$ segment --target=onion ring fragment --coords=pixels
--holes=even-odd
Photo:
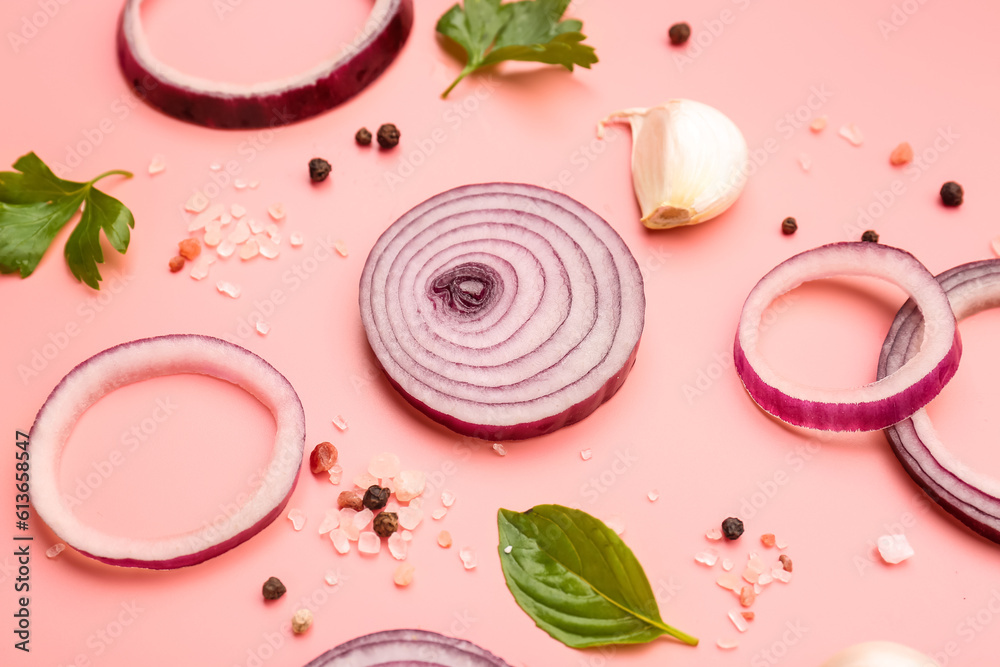
[[[489,652],[468,641],[449,637],[431,631],[406,629],[384,631],[362,636],[346,642],[311,661],[304,667],[510,667],[507,663]]]

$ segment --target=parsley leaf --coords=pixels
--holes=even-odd
[[[500,0],[464,0],[463,5],[455,4],[438,21],[436,31],[454,41],[465,50],[467,57],[466,65],[457,78],[442,95],[442,99],[467,75],[478,69],[507,60],[529,61],[560,65],[571,71],[575,64],[587,68],[598,61],[593,48],[583,44],[582,23],[576,20],[560,20],[571,0],[525,0],[501,5]]]
[[[0,172],[0,274],[19,272],[22,278],[31,275],[57,234],[83,205],[81,219],[71,234],[65,248],[66,260],[75,278],[98,290],[101,277],[97,265],[104,260],[99,238],[101,229],[114,249],[123,254],[127,251],[134,220],[132,214],[120,201],[94,188],[94,183],[107,176],[115,174],[131,177],[131,173],[119,170],[106,172],[85,183],[68,181],[56,177],[44,162],[32,152],[18,159],[13,165],[17,172]]]

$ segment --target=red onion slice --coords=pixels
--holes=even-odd
[[[489,652],[467,641],[444,636],[433,632],[421,630],[389,630],[358,637],[324,653],[309,663],[304,667],[510,667],[507,663]]]
[[[38,514],[63,541],[88,556],[113,565],[154,569],[170,569],[193,565],[218,555],[251,538],[278,517],[294,489],[303,455],[305,420],[301,402],[287,379],[260,357],[241,347],[216,338],[199,335],[170,335],[129,342],[112,347],[79,364],[55,387],[39,411],[30,433],[32,488],[32,502]],[[204,374],[239,385],[271,410],[276,423],[275,444],[263,476],[263,482],[239,510],[220,521],[178,536],[155,539],[137,539],[108,534],[79,522],[58,491],[58,468],[62,450],[80,416],[103,396],[123,386],[146,379],[181,373]]]
[[[1000,480],[974,471],[948,450],[935,431],[926,410],[920,409],[909,418],[885,430],[893,450],[909,474],[939,505],[982,536],[1000,544]],[[1000,306],[1000,260],[987,260],[962,265],[940,274],[938,280],[947,293],[956,316],[960,320],[984,310]],[[878,378],[883,377],[896,371],[916,353],[923,325],[922,313],[909,300],[897,314],[883,347],[878,366]]]
[[[644,293],[639,267],[621,237],[598,215],[570,197],[542,188],[524,184],[497,183],[460,187],[435,196],[406,213],[383,233],[371,252],[362,275],[359,297],[362,319],[370,345],[393,386],[420,411],[460,433],[486,439],[521,439],[548,433],[586,417],[618,390],[633,365],[644,319]]]
[[[413,21],[412,0],[376,0],[370,15],[354,40],[333,57],[294,77],[252,84],[240,84],[214,81],[182,73],[160,61],[152,52],[141,22],[140,10],[143,0],[127,0],[121,16],[117,41],[118,58],[124,76],[142,98],[165,113],[185,121],[216,128],[255,128],[272,127],[302,120],[323,112],[349,99],[375,80],[392,62],[407,40]]]
[[[763,410],[792,425],[830,431],[866,431],[882,429],[908,417],[938,394],[957,369],[962,350],[955,326],[955,318],[943,289],[925,267],[908,252],[876,243],[856,242],[831,244],[801,253],[778,265],[753,288],[743,308],[735,342],[735,367],[749,394]],[[920,350],[894,372],[867,386],[847,389],[825,389],[803,386],[779,376],[766,362],[757,348],[761,316],[768,305],[778,297],[805,282],[835,276],[868,276],[881,278],[899,286],[911,296],[929,324],[923,328]]]

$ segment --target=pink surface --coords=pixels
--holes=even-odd
[[[106,179],[102,186],[129,205],[138,220],[128,255],[110,254],[100,294],[74,282],[60,255],[66,229],[29,280],[3,276],[2,472],[7,524],[0,528],[0,665],[301,665],[344,639],[386,628],[420,627],[472,640],[516,665],[816,665],[845,645],[876,638],[901,641],[959,667],[994,664],[1000,641],[999,547],[970,533],[925,498],[900,468],[880,433],[824,437],[787,428],[756,410],[731,368],[731,348],[740,306],[757,278],[795,252],[877,228],[883,242],[909,249],[934,272],[991,255],[989,240],[1000,233],[991,201],[998,175],[996,8],[980,3],[630,2],[577,2],[572,9],[602,60],[588,72],[519,64],[465,80],[446,101],[438,98],[460,67],[437,43],[432,27],[449,2],[419,2],[412,37],[397,62],[369,90],[329,114],[277,131],[217,132],[174,121],[136,101],[117,72],[113,39],[121,3],[9,1],[0,10],[6,43],[0,54],[5,96],[0,158],[5,166],[32,149],[67,178],[86,179],[111,168],[131,169],[133,180]],[[290,503],[309,517],[299,534],[282,518],[246,544],[204,565],[165,573],[104,567],[69,550],[51,561],[43,551],[58,540],[35,516],[31,520],[31,653],[14,650],[15,591],[13,455],[15,430],[26,431],[51,388],[78,362],[118,342],[172,332],[205,333],[237,341],[265,358],[290,379],[306,406],[309,446],[326,439],[340,447],[346,489],[375,452],[392,451],[436,481],[426,507],[437,508],[442,487],[459,498],[446,517],[417,527],[409,559],[417,571],[409,589],[395,588],[389,554],[340,556],[315,530],[340,489],[305,470]],[[502,459],[487,444],[458,437],[411,409],[374,369],[357,313],[357,284],[366,253],[382,230],[411,206],[448,187],[493,179],[555,186],[602,214],[628,242],[646,276],[647,322],[635,369],[617,396],[581,423],[534,441],[508,444]],[[145,383],[111,395],[82,420],[64,460],[65,492],[119,448],[123,460],[80,507],[82,518],[132,534],[161,534],[210,521],[247,485],[266,453],[274,423],[254,399],[214,381],[180,377]],[[550,639],[515,605],[505,587],[496,554],[496,510],[552,502],[623,520],[626,540],[646,569],[666,621],[702,640],[697,649],[662,640],[640,647],[575,651]],[[696,227],[650,234],[640,226],[628,168],[630,139],[623,129],[595,142],[594,122],[619,108],[654,104],[685,96],[717,106],[741,127],[758,165],[740,201],[721,218]],[[778,303],[762,344],[775,368],[803,381],[834,386],[872,381],[880,344],[901,299],[891,286],[833,281],[800,288]],[[218,58],[205,72],[234,73],[242,60],[271,77],[323,52],[324,33],[310,17],[323,2],[300,0],[291,16],[275,17],[256,3],[234,2],[222,18],[192,0],[180,3],[196,20],[162,0],[150,4],[155,44],[167,59]],[[216,201],[241,204],[260,219],[275,201],[288,209],[280,258],[221,261],[203,283],[165,269],[187,227],[182,205],[192,193],[223,181]],[[965,354],[956,378],[928,408],[945,441],[981,469],[1000,476],[996,439],[997,311],[961,323]],[[741,636],[725,616],[737,601],[713,582],[719,572],[694,563],[706,531],[730,514],[744,517],[749,533],[722,551],[741,562],[759,536],[770,531],[787,541],[796,570],[791,584],[772,584],[754,606],[757,618]],[[904,527],[917,556],[893,568],[870,556],[875,538]],[[123,436],[165,397],[176,397],[176,412],[130,452]],[[391,153],[355,147],[354,131],[396,122],[404,139]],[[968,201],[955,211],[938,204],[939,185],[953,178],[964,185]],[[691,22],[695,36],[683,50],[666,45],[666,28],[677,19]],[[306,636],[292,637],[287,622],[299,606],[312,607],[316,625]],[[888,152],[907,139],[922,161],[903,169],[889,167]],[[330,182],[312,186],[305,163],[318,154],[334,163]],[[264,605],[259,585],[274,574],[289,587],[284,599]],[[855,148],[835,134],[843,123],[857,123],[867,140]],[[243,295],[233,301],[213,288],[220,278],[241,284]],[[477,550],[479,566],[466,572],[457,554],[463,545]],[[145,168],[155,153],[166,155],[167,171],[151,178]],[[799,233],[782,237],[779,224],[789,214],[799,219]],[[246,326],[260,314],[273,328],[265,338]],[[456,546],[443,551],[434,539],[441,528],[451,531]],[[831,121],[819,136],[804,126],[816,114]],[[233,177],[261,181],[256,190],[234,190]],[[741,641],[732,653],[715,648],[718,638]],[[304,247],[287,246],[291,231],[302,231]],[[328,569],[340,572],[339,587],[323,583]],[[330,423],[338,413],[351,423],[344,433]],[[350,252],[346,259],[329,250],[340,239]],[[333,32],[336,44],[354,32],[341,26]],[[807,174],[797,162],[803,152],[813,161]]]

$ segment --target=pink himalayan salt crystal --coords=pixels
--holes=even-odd
[[[746,632],[749,626],[739,610],[731,610],[727,613],[730,619],[739,632]]]
[[[345,242],[339,240],[335,242],[334,247],[335,251],[342,257],[348,257],[348,250]]]
[[[449,548],[452,546],[453,542],[450,532],[446,531],[441,531],[437,538],[437,542],[441,548]]]
[[[499,456],[506,456],[507,452],[506,448],[500,443],[493,443],[492,448],[495,453]]]
[[[206,229],[217,224],[220,229],[230,224],[233,220],[231,214],[227,212],[223,212],[220,217],[218,221],[212,223],[206,224]]]
[[[304,527],[306,520],[305,514],[301,510],[294,508],[288,512],[287,517],[292,523],[294,530],[299,531]]]
[[[267,259],[276,259],[280,253],[280,248],[271,238],[263,237],[256,240],[258,245],[260,255]]]
[[[743,584],[741,578],[736,574],[732,572],[724,572],[718,576],[716,583],[721,587],[738,593]]]
[[[234,227],[234,228],[228,235],[226,239],[237,245],[244,243],[251,237],[251,230],[247,222],[243,220],[239,220]]]
[[[210,228],[207,228],[204,235],[203,240],[206,246],[211,247],[217,247],[223,240],[221,229],[214,227]]]
[[[852,123],[843,125],[839,131],[839,135],[855,146],[860,146],[863,144],[864,138],[858,126]]]
[[[734,566],[734,562],[728,558],[724,558],[722,561],[722,566],[723,570],[727,571],[727,572],[732,570]]]
[[[723,639],[719,638],[716,643],[717,647],[723,650],[734,650],[739,646],[739,642],[737,640],[727,639]]]
[[[273,220],[278,221],[283,220],[286,216],[285,206],[281,203],[274,203],[268,207],[268,213]]]
[[[475,568],[477,564],[477,558],[474,550],[468,547],[463,547],[459,552],[459,556],[466,570],[470,570]]]
[[[623,534],[626,528],[624,520],[620,515],[613,515],[604,520],[604,523],[619,536]]]
[[[378,484],[378,478],[369,473],[365,472],[358,475],[354,478],[354,484],[361,489],[367,490],[371,486]]]
[[[280,236],[280,228],[277,224],[273,223],[268,223],[264,228],[264,230],[268,235],[272,237],[276,236]]]
[[[652,490],[647,493],[647,497],[650,502],[654,502],[658,500],[660,496],[659,492],[656,490]]]
[[[336,415],[332,420],[332,424],[340,431],[346,431],[348,428],[348,424],[346,420],[340,415]]]
[[[812,159],[808,154],[804,153],[800,153],[798,159],[801,169],[806,172],[810,171],[812,163]]]
[[[249,188],[251,189],[255,189],[259,186],[260,182],[259,180],[253,180],[248,183]]]
[[[897,564],[913,556],[915,553],[904,534],[893,534],[889,535],[882,535],[877,540],[877,548],[882,559],[888,564]],[[782,571],[785,571],[783,566]]]
[[[247,210],[242,206],[238,204],[232,204],[230,208],[230,213],[232,217],[237,219],[242,217],[246,214]]]
[[[153,156],[148,167],[148,173],[152,176],[163,172],[166,168],[166,161],[164,155],[158,154]]]
[[[405,507],[401,507],[397,513],[399,522],[399,526],[407,530],[413,530],[419,525],[423,518],[423,514],[422,510],[411,506]]]
[[[219,218],[224,213],[225,209],[222,204],[215,204],[202,211],[192,219],[188,226],[188,231],[191,232],[200,230],[206,227],[207,224]]]
[[[216,248],[217,255],[222,258],[227,258],[233,255],[236,249],[237,245],[227,239],[223,239]]]
[[[408,502],[413,500],[422,494],[425,488],[426,481],[426,477],[424,473],[420,471],[410,470],[402,470],[395,476],[395,495],[400,502]]]
[[[710,548],[695,554],[695,561],[709,567],[714,566],[718,560],[719,556],[717,550]]]
[[[907,164],[913,160],[914,152],[910,144],[906,141],[902,142],[894,148],[890,155],[890,164],[893,166],[899,166]]]
[[[340,510],[340,530],[342,530],[350,541],[357,541],[360,530],[354,526],[354,518],[358,511],[348,508],[344,508]]]
[[[513,546],[511,545],[507,545],[504,549],[504,553],[506,554],[510,554],[512,552],[513,548]]]
[[[218,281],[216,286],[218,291],[234,299],[238,298],[241,294],[241,288],[237,285],[224,281]]]
[[[776,538],[775,542],[775,546],[780,550],[784,550],[785,549],[789,546],[787,542],[779,538]]]
[[[375,477],[380,478],[394,478],[400,471],[400,461],[398,456],[389,452],[384,452],[374,456],[370,461],[368,467],[368,472]]]
[[[409,503],[409,507],[416,509],[422,509],[423,507],[424,499],[420,497],[412,499]]]
[[[378,554],[381,548],[381,538],[373,531],[364,531],[360,533],[358,541],[358,552],[371,555]]]
[[[383,509],[383,511],[389,512],[393,512],[398,513],[400,506],[395,500],[391,498],[387,503]]]
[[[447,508],[437,508],[432,513],[432,518],[435,520],[441,520],[446,516],[448,511]]]
[[[391,478],[380,478],[380,485],[385,488],[389,490],[390,494],[395,494],[395,481]]]
[[[398,531],[404,541],[409,542],[413,541],[413,533],[406,529]]]
[[[413,580],[415,570],[414,566],[408,563],[401,563],[396,569],[393,576],[394,583],[398,586],[403,587],[410,585]]]
[[[340,514],[338,509],[334,508],[326,511],[324,518],[319,527],[318,532],[320,535],[328,533],[332,530],[340,526]]]
[[[764,572],[759,575],[757,581],[755,585],[764,586],[769,584],[773,582],[773,576],[768,572]]]
[[[814,118],[810,123],[810,130],[815,133],[821,132],[827,125],[827,117],[824,115]]]
[[[201,191],[193,193],[184,205],[185,210],[192,213],[200,213],[206,209],[209,205],[209,200]]]
[[[712,528],[706,532],[706,538],[710,540],[717,541],[721,540],[723,536],[720,528]]]
[[[243,179],[234,179],[234,188],[237,190],[242,190],[248,188],[248,182]]]
[[[203,253],[195,259],[190,273],[190,277],[195,280],[202,280],[208,276],[210,266],[215,263],[215,259],[204,253]]]
[[[398,532],[391,534],[387,540],[387,544],[390,554],[397,560],[405,560],[408,552],[409,542]]]
[[[746,607],[751,607],[757,596],[754,586],[744,586],[740,589],[739,596],[741,606]]]
[[[262,221],[258,221],[257,219],[250,219],[248,222],[249,230],[250,228],[251,233],[256,235],[264,233],[266,227],[266,223]]]
[[[222,169],[222,165],[218,162],[214,162],[209,165],[210,170],[215,171],[219,171]]]
[[[294,247],[301,247],[304,242],[303,235],[298,232],[293,232],[289,237],[289,243]]]
[[[64,543],[58,543],[47,549],[45,553],[48,558],[54,558],[56,557],[65,550],[66,546]]]
[[[340,582],[340,576],[339,571],[333,570],[328,570],[324,576],[324,582],[331,586],[337,586]]]
[[[580,451],[580,456],[583,461],[588,461],[592,459],[593,454],[591,449],[585,449]]]
[[[455,503],[456,497],[454,493],[448,490],[444,490],[441,495],[441,501],[443,506],[447,508],[451,507]]]
[[[255,239],[251,238],[242,245],[240,249],[239,255],[242,260],[246,261],[256,257],[259,253],[259,245]]]
[[[262,321],[258,321],[255,326],[256,331],[261,335],[265,336],[269,333],[270,329],[270,325]]]
[[[789,583],[792,578],[792,573],[786,571],[781,564],[772,568],[771,575],[774,580],[780,581],[784,583]]]
[[[343,528],[337,528],[328,533],[336,551],[341,554],[347,554],[350,550],[350,540],[346,532]]]
[[[363,530],[372,523],[374,516],[374,512],[366,507],[356,513],[352,519],[353,526],[360,531]]]

